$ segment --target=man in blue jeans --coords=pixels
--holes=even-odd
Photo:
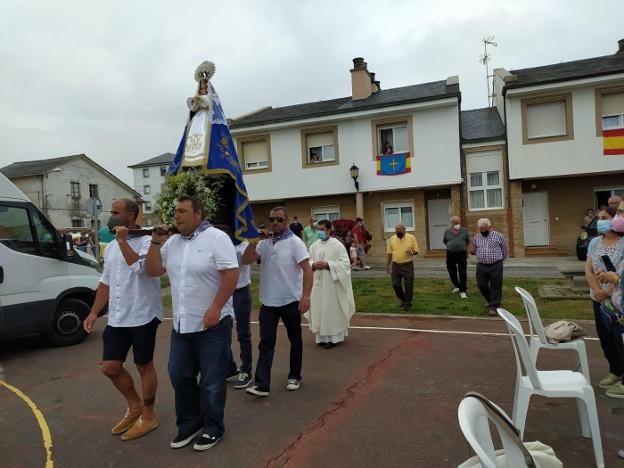
[[[154,231],[146,262],[146,270],[150,276],[159,276],[168,272],[172,293],[173,321],[168,369],[175,396],[176,422],[179,432],[169,445],[175,449],[185,446],[195,438],[194,449],[199,451],[206,450],[217,444],[224,434],[224,412],[226,397],[226,377],[231,344],[232,319],[233,315],[232,297],[238,280],[239,272],[234,246],[227,235],[203,220],[203,208],[200,200],[194,197],[181,196],[176,203],[175,221],[179,233],[167,238],[167,226],[160,226]]]
[[[241,242],[233,238],[240,272],[239,279],[233,297],[233,305],[236,322],[236,331],[240,349],[241,366],[238,368],[234,358],[233,352],[230,352],[230,359],[227,382],[235,382],[234,389],[242,389],[247,387],[251,382],[252,356],[252,349],[250,325],[250,318],[252,301],[250,285],[251,283],[250,266],[242,263],[242,255],[249,244],[247,241]]]

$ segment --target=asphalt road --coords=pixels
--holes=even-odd
[[[51,459],[56,467],[169,466],[288,466],[299,467],[326,466],[410,466],[437,467],[456,466],[471,455],[457,424],[457,405],[468,390],[477,390],[511,412],[516,369],[511,344],[500,320],[377,316],[356,316],[346,343],[329,351],[314,345],[312,334],[304,328],[303,386],[297,392],[286,392],[288,349],[285,332],[281,327],[273,370],[273,387],[269,398],[258,399],[233,389],[229,390],[226,412],[226,434],[219,446],[199,454],[190,447],[173,451],[168,444],[175,433],[173,397],[166,370],[170,321],[165,321],[159,329],[155,362],[160,378],[156,409],[160,428],[143,438],[125,443],[108,432],[125,410],[123,401],[98,368],[103,320],[98,321],[97,332],[79,345],[66,348],[42,348],[36,340],[2,343],[0,350],[0,368],[4,368],[4,381],[23,393],[34,403],[51,431]],[[539,440],[553,446],[567,468],[593,466],[592,441],[582,438],[574,400],[533,398],[529,411],[525,440]],[[16,393],[0,385],[0,450],[2,467],[43,467],[46,459],[42,434],[33,411]],[[617,450],[623,448],[624,401],[610,399],[597,390],[597,402],[607,466],[621,466],[616,457]],[[538,361],[542,368],[575,368],[575,356],[568,351],[546,352]],[[593,382],[598,380],[608,371],[597,341],[587,340]],[[252,326],[253,339],[257,340],[257,325]],[[587,331],[593,331],[593,325],[584,323]]]

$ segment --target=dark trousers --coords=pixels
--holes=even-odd
[[[618,376],[623,376],[622,380],[624,384],[624,326],[617,321],[616,317],[607,307],[596,302],[592,301],[594,308],[594,314],[597,332],[604,354],[609,364],[609,368],[611,373]]]
[[[240,371],[251,375],[252,363],[252,349],[250,325],[250,317],[252,300],[250,286],[248,285],[236,290],[233,295],[233,305],[236,322],[236,333],[240,348],[240,356],[241,362]],[[233,352],[230,352],[230,360],[229,364],[228,375],[236,373],[237,367]]]
[[[302,350],[301,317],[298,308],[300,302],[296,301],[280,307],[261,306],[259,314],[260,342],[258,347],[259,351],[259,356],[255,374],[255,384],[263,390],[269,391],[272,365],[278,325],[280,318],[285,326],[290,344],[290,369],[288,379],[301,379],[302,359]]]
[[[460,252],[454,252],[446,251],[446,264],[450,279],[454,287],[465,293],[467,290],[467,260],[466,251]]]
[[[496,308],[500,307],[502,298],[503,272],[503,261],[499,261],[492,264],[477,263],[476,274],[477,284],[481,293],[487,302],[487,307],[492,308]]]
[[[401,306],[411,306],[413,296],[414,274],[414,267],[412,262],[398,263],[393,262],[391,268],[391,277],[392,285],[396,295],[401,302]]]
[[[224,432],[224,411],[226,399],[226,375],[231,343],[232,317],[224,317],[216,326],[200,332],[181,334],[172,329],[168,371],[175,395],[176,424],[182,434],[190,434],[201,428],[210,435],[220,437]],[[199,384],[196,378],[200,373]]]

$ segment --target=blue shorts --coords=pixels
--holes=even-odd
[[[155,318],[147,324],[135,327],[115,327],[107,325],[102,335],[103,343],[103,361],[111,360],[125,362],[129,349],[133,348],[134,364],[146,364],[152,361],[155,347],[155,341],[157,329],[161,321],[157,318]]]

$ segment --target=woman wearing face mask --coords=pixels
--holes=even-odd
[[[589,245],[585,269],[585,276],[589,285],[593,308],[596,328],[605,357],[609,364],[609,374],[599,382],[599,388],[608,389],[620,382],[624,373],[624,369],[617,352],[616,344],[607,322],[604,321],[601,315],[600,307],[609,297],[613,288],[607,283],[599,283],[597,276],[608,269],[602,257],[607,255],[617,272],[621,268],[624,257],[624,239],[621,233],[615,232],[612,228],[613,219],[617,212],[616,208],[608,207],[599,211],[598,216],[597,228],[600,235],[592,240]]]

